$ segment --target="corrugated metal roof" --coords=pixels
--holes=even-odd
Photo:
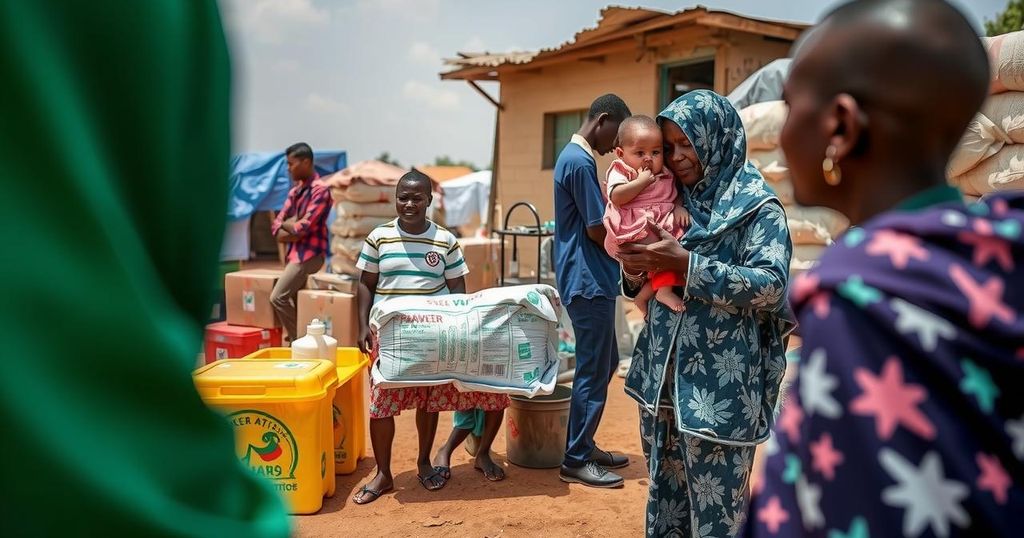
[[[799,32],[807,28],[807,24],[753,18],[722,11],[709,10],[700,5],[673,13],[645,8],[612,6],[602,9],[596,25],[576,33],[572,40],[565,42],[554,48],[547,48],[534,52],[527,51],[498,53],[458,52],[459,58],[444,59],[444,64],[456,68],[440,75],[446,79],[496,79],[496,71],[481,71],[482,69],[529,64],[535,60],[559,55],[574,50],[625,37],[636,31],[651,31],[687,21],[693,24],[701,24],[700,15],[723,15],[763,24],[789,31]],[[472,76],[460,76],[463,71]]]
[[[558,47],[549,50],[558,50],[569,46],[583,44],[613,33],[635,24],[671,14],[664,11],[635,7],[609,6],[600,11],[599,17],[596,25],[591,28],[586,28],[575,34],[573,39],[564,43]]]
[[[573,39],[553,48],[547,48],[532,52],[527,51],[496,53],[482,52],[458,52],[459,58],[444,59],[444,64],[462,68],[469,67],[498,67],[504,65],[516,65],[527,64],[540,54],[559,51],[567,47],[587,42],[622,29],[626,26],[668,14],[667,12],[647,9],[615,6],[610,6],[602,9],[596,27],[586,28],[575,34]]]
[[[485,52],[481,53],[460,53],[461,58],[449,59],[445,59],[444,64],[449,65],[466,67],[470,66],[479,67],[495,67],[508,64],[524,64],[530,62],[539,52],[515,52],[497,53],[493,54]]]

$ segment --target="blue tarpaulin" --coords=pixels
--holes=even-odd
[[[291,181],[287,172],[287,163],[283,152],[241,153],[231,158],[231,173],[229,179],[230,193],[228,209],[228,217],[232,220],[245,219],[256,211],[279,210],[282,206],[291,187]],[[321,177],[335,172],[347,167],[347,157],[345,151],[316,151],[314,155],[314,166]]]

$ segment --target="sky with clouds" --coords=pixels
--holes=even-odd
[[[453,57],[457,51],[488,51],[531,50],[555,46],[570,39],[578,30],[594,25],[606,1],[492,0],[220,0],[232,55],[234,74],[234,147],[237,152],[279,150],[296,141],[307,141],[316,149],[347,150],[350,162],[372,158],[387,150],[404,165],[429,164],[438,154],[487,166],[491,159],[495,109],[463,81],[441,81],[442,57]],[[815,23],[837,0],[701,0],[708,7],[752,16]],[[1005,6],[1006,0],[954,0],[980,29],[982,18],[991,18]],[[695,3],[648,0],[642,6],[671,11],[692,7]],[[485,82],[485,89],[498,96],[498,84]]]

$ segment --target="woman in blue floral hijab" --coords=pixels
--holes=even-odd
[[[793,326],[786,313],[785,298],[792,246],[782,205],[747,159],[745,135],[737,110],[722,96],[702,89],[679,97],[658,116],[666,145],[666,162],[682,186],[686,207],[691,215],[691,227],[678,243],[665,232],[654,245],[625,245],[621,255],[625,266],[624,292],[633,297],[643,284],[640,274],[671,269],[687,277],[682,293],[686,309],[678,314],[652,300],[648,320],[639,338],[624,390],[639,403],[642,443],[651,476],[647,513],[647,536],[736,536],[747,513],[748,485],[755,445],[767,440],[785,366],[785,341]]]

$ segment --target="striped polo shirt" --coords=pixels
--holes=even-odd
[[[392,296],[415,295],[428,296],[449,294],[446,280],[463,276],[469,272],[459,243],[451,232],[431,222],[423,234],[412,234],[402,230],[397,219],[373,229],[364,243],[356,267],[364,271],[380,273],[375,295],[375,303]]]

